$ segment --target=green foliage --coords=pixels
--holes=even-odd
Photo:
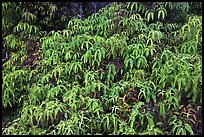
[[[2,50],[5,56],[2,60],[2,106],[4,113],[12,107],[18,114],[3,127],[2,134],[57,135],[93,135],[97,134],[108,135],[165,135],[169,134],[184,135],[202,134],[200,127],[201,121],[199,108],[202,106],[202,16],[196,12],[192,12],[193,9],[201,10],[199,4],[192,2],[129,2],[119,4],[115,2],[103,8],[84,19],[75,16],[68,21],[66,17],[59,14],[59,6],[51,2],[37,2],[33,3],[15,2],[2,2]],[[173,19],[177,15],[181,20]]]

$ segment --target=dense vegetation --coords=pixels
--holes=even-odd
[[[65,11],[52,2],[25,3],[17,2],[2,2],[2,9],[2,87],[2,113],[3,117],[2,126],[2,134],[44,134],[48,135],[91,134],[114,134],[155,135],[159,134],[168,135],[177,135],[202,134],[202,52],[202,2],[138,2],[112,3],[87,17],[74,16],[70,19],[63,15]]]

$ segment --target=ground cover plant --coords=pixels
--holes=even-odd
[[[202,2],[114,2],[108,5],[87,17],[74,16],[70,19],[63,15],[58,6],[51,2],[24,3],[18,2],[2,2],[2,118],[2,134],[11,135],[21,134],[38,135],[159,135],[202,135],[202,28]]]

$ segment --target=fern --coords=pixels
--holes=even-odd
[[[201,128],[202,86],[201,64],[202,60],[202,28],[201,3],[191,2],[118,2],[113,2],[101,9],[97,10],[104,3],[84,3],[36,2],[32,3],[16,2],[2,2],[2,81],[2,103],[3,107],[2,134],[58,135],[91,135],[99,134],[116,135],[126,134],[139,135],[163,135],[174,134],[179,135],[202,134]],[[89,15],[90,10],[92,5],[95,9],[94,13]]]

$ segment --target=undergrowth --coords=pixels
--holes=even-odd
[[[90,134],[117,135],[129,134],[136,135],[185,135],[202,134],[202,66],[202,16],[194,13],[190,14],[193,8],[199,8],[199,3],[187,2],[183,3],[179,2],[154,2],[150,3],[140,2],[113,3],[101,9],[97,12],[84,19],[75,17],[68,21],[62,19],[63,24],[67,24],[66,28],[62,30],[58,30],[46,31],[42,29],[43,24],[52,25],[49,21],[55,19],[57,8],[53,4],[41,2],[40,4],[32,5],[46,20],[39,20],[38,15],[31,10],[22,9],[22,4],[11,2],[2,2],[2,33],[3,43],[2,52],[5,56],[2,60],[2,99],[3,117],[7,119],[2,128],[2,134],[63,135],[75,134],[80,135]],[[183,21],[174,21],[176,17],[171,11],[179,13],[177,18],[184,16]],[[10,114],[11,108],[15,110],[15,114]]]

